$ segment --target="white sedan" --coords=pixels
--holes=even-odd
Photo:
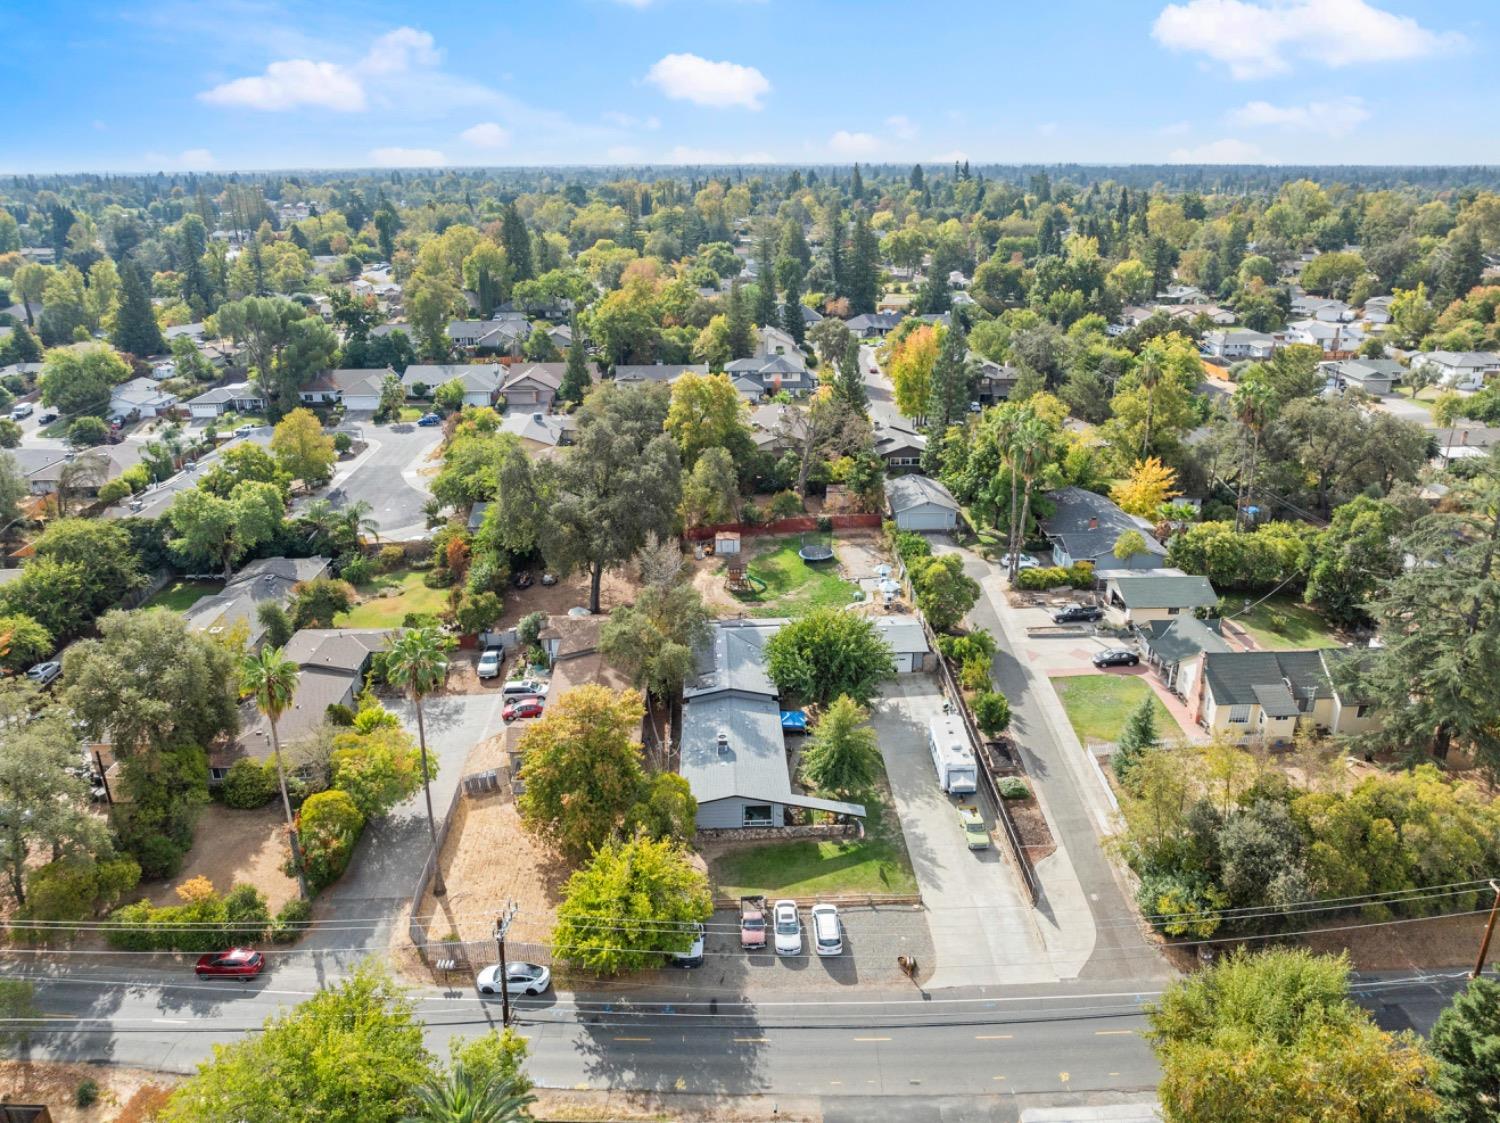
[[[539,995],[549,988],[551,981],[550,969],[546,966],[524,962],[514,962],[507,965],[506,976],[508,988],[512,994]],[[501,994],[500,965],[492,965],[483,969],[477,976],[477,989],[482,994]]]
[[[774,921],[775,947],[778,955],[797,956],[802,953],[802,936],[799,916],[796,903],[788,899],[776,901],[774,908]]]

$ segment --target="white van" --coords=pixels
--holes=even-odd
[[[942,790],[957,795],[974,793],[977,789],[977,767],[967,733],[959,717],[954,713],[932,718],[929,724],[929,748]]]
[[[810,912],[812,936],[816,954],[820,956],[840,956],[843,950],[841,925],[836,905],[826,903],[819,903],[814,905]]]
[[[524,679],[507,680],[503,685],[501,692],[503,696],[509,697],[520,696],[546,696],[548,684],[538,680]]]

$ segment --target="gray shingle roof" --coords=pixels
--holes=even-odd
[[[1149,609],[1210,607],[1217,603],[1218,598],[1210,582],[1202,576],[1151,575],[1112,578],[1112,583],[1117,589],[1127,609]]]
[[[1050,537],[1062,539],[1068,554],[1075,559],[1093,559],[1110,554],[1119,536],[1127,530],[1141,531],[1148,553],[1164,557],[1167,549],[1149,532],[1150,524],[1129,515],[1106,497],[1077,487],[1070,486],[1048,493],[1047,498],[1055,505],[1053,514],[1040,520],[1044,533]]]
[[[959,505],[945,486],[940,482],[925,476],[914,474],[890,478],[885,481],[885,491],[891,511],[896,514],[920,506],[930,504],[954,511],[959,511]]]
[[[1257,652],[1235,651],[1205,653],[1203,671],[1209,692],[1216,704],[1225,705],[1263,704],[1256,688],[1279,685],[1289,686],[1291,696],[1298,701],[1333,697],[1333,692],[1319,651]]]
[[[1192,616],[1182,616],[1170,620],[1149,622],[1142,630],[1147,648],[1155,658],[1166,664],[1178,663],[1191,658],[1202,652],[1226,652],[1231,649],[1218,632],[1217,621],[1201,621]]]

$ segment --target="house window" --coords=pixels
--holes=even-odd
[[[1166,614],[1170,616],[1178,615],[1180,611],[1180,607],[1168,607],[1166,610]]]
[[[1252,707],[1249,705],[1233,705],[1229,707],[1228,721],[1231,723],[1244,724],[1250,721]]]
[[[1357,704],[1354,708],[1354,718],[1364,718],[1369,707],[1368,704]]]
[[[210,778],[211,782],[218,783],[224,781],[228,774],[229,769],[221,767],[210,767]]]
[[[765,827],[773,825],[771,805],[746,805],[743,809],[743,816],[742,823],[744,827]]]

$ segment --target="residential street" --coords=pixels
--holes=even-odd
[[[353,460],[338,465],[333,480],[317,495],[330,500],[336,508],[362,501],[368,502],[382,540],[402,541],[424,537],[428,533],[423,508],[430,495],[422,470],[441,437],[440,427],[420,427],[412,423],[378,426],[366,420],[358,422],[369,447]],[[308,500],[302,500],[292,506],[294,515]]]

